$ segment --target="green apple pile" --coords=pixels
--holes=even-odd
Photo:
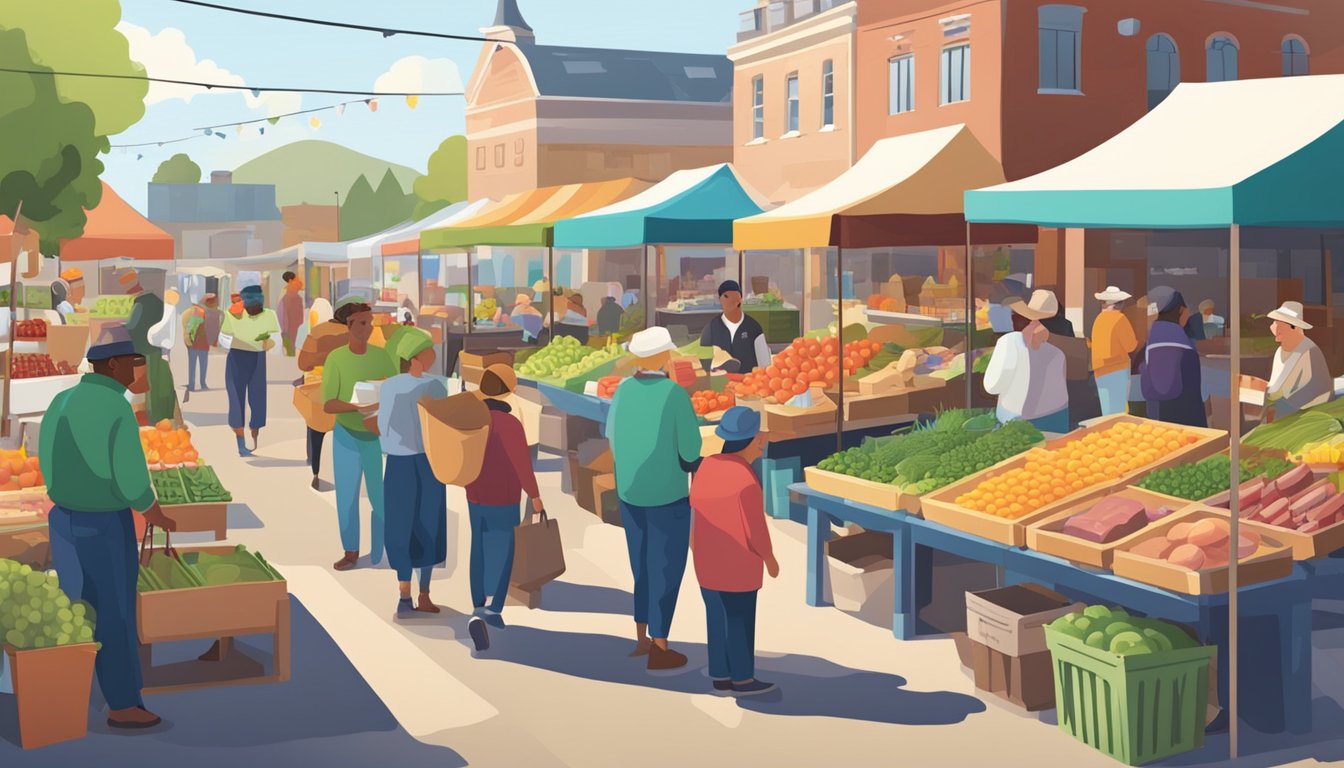
[[[1198,643],[1177,626],[1164,621],[1131,616],[1122,609],[1093,604],[1080,612],[1070,612],[1047,625],[1049,630],[1076,638],[1091,647],[1121,656],[1151,654],[1196,647]]]
[[[555,339],[545,347],[535,353],[517,368],[519,375],[533,379],[569,379],[587,372],[603,364],[619,358],[623,353],[618,345],[610,345],[601,349],[585,346],[573,337],[563,336]]]
[[[135,297],[131,296],[102,296],[96,299],[91,315],[97,318],[126,318],[130,316],[132,310]]]
[[[10,560],[0,558],[0,633],[5,643],[17,649],[38,649],[92,641],[94,636],[94,618],[87,604],[72,601],[60,588],[55,573],[44,573]]]

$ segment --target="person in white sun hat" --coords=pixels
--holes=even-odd
[[[984,387],[987,393],[997,396],[996,414],[1001,424],[1018,419],[1029,421],[1043,432],[1062,433],[1069,431],[1069,418],[1066,364],[1063,352],[1049,342],[1051,334],[1042,322],[1058,315],[1059,303],[1050,290],[1035,290],[1028,302],[1014,296],[1004,303],[1014,312],[1014,332],[1006,334],[997,341],[984,377]]]
[[[1280,345],[1273,358],[1271,378],[1267,390],[1267,402],[1274,418],[1281,418],[1305,408],[1329,401],[1333,391],[1333,384],[1323,352],[1306,334],[1313,326],[1304,319],[1303,304],[1295,301],[1287,301],[1279,308],[1269,313],[1271,333]]]
[[[1130,294],[1114,286],[1108,286],[1105,290],[1093,295],[1103,305],[1094,322],[1090,340],[1093,372],[1096,382],[1102,416],[1127,413],[1130,381],[1131,357],[1138,345],[1135,331],[1129,319],[1122,311],[1123,303],[1131,298]]]

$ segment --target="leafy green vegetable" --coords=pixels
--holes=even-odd
[[[1324,441],[1336,434],[1344,432],[1344,427],[1338,419],[1329,412],[1315,409],[1308,409],[1275,422],[1259,426],[1251,431],[1244,439],[1245,444],[1256,447],[1277,449],[1295,453],[1307,444]]]

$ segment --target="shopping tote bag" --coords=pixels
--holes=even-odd
[[[521,524],[515,528],[515,553],[511,581],[513,585],[526,591],[533,591],[563,574],[566,569],[559,525],[543,511],[535,522],[532,514],[527,514]]]

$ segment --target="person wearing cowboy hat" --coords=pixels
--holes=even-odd
[[[1191,313],[1181,293],[1169,286],[1159,286],[1148,291],[1149,311],[1158,315],[1151,327],[1140,370],[1142,392],[1146,402],[1146,416],[1151,419],[1188,426],[1205,427],[1207,422],[1201,387],[1202,378],[1198,352],[1186,330]]]
[[[1266,396],[1274,417],[1281,418],[1305,408],[1327,402],[1333,394],[1333,383],[1324,354],[1304,332],[1314,327],[1303,318],[1303,304],[1295,301],[1287,301],[1279,308],[1269,313],[1271,333],[1280,345],[1273,358],[1272,371]]]
[[[611,445],[619,505],[634,578],[634,616],[637,645],[631,656],[648,656],[648,670],[677,669],[688,662],[684,655],[668,648],[667,640],[687,560],[691,523],[688,475],[698,467],[702,445],[698,422],[688,392],[669,378],[667,372],[675,346],[666,328],[654,327],[635,333],[627,349],[636,360],[637,372],[618,386],[608,413],[606,433]]]
[[[998,396],[996,415],[1002,424],[1016,419],[1029,421],[1043,432],[1062,433],[1069,431],[1068,394],[1064,353],[1049,342],[1050,332],[1042,322],[1057,315],[1059,306],[1055,295],[1049,290],[1035,290],[1026,303],[1019,298],[1010,298],[1007,303],[1014,314],[1014,331],[1003,336],[997,341],[985,375],[984,386],[987,393]]]
[[[1102,309],[1094,321],[1091,340],[1091,356],[1102,416],[1127,413],[1131,363],[1131,355],[1136,351],[1138,344],[1136,333],[1128,317],[1121,311],[1123,303],[1133,297],[1116,286],[1110,286],[1093,296],[1102,303]]]

